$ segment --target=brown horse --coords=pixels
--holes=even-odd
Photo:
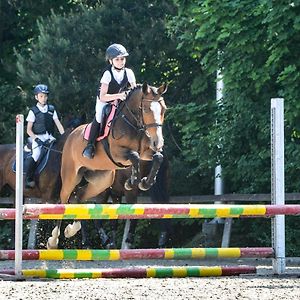
[[[61,199],[61,203],[67,203],[76,186],[80,183],[83,178],[88,182],[85,188],[79,190],[77,194],[77,199],[78,203],[96,196],[112,185],[115,175],[115,170],[132,166],[132,170],[130,178],[125,182],[125,189],[131,189],[138,185],[140,189],[145,190],[149,189],[153,183],[163,158],[161,152],[164,142],[162,132],[162,127],[166,106],[162,95],[166,92],[167,88],[165,84],[157,88],[144,83],[131,90],[124,101],[120,103],[117,109],[116,115],[112,123],[110,132],[108,137],[101,142],[97,143],[95,156],[91,161],[81,155],[87,142],[83,139],[85,125],[80,126],[71,133],[66,142],[63,150],[61,174],[62,182],[62,187],[60,195]],[[51,236],[48,240],[48,248],[57,248],[61,222],[59,221],[54,229]],[[152,166],[148,176],[141,179],[139,161],[142,160],[152,161]],[[66,237],[72,237],[81,227],[80,222],[76,222],[67,226],[64,233]]]

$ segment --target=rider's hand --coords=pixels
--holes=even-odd
[[[127,95],[127,93],[125,92],[123,92],[119,94],[120,96],[120,100],[123,101],[126,99]]]
[[[42,146],[44,144],[43,141],[38,138],[35,138],[35,142],[36,142],[38,146]]]

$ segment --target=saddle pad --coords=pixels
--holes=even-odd
[[[118,100],[115,100],[111,105],[111,110],[108,116],[104,125],[105,125],[103,133],[100,137],[99,135],[96,140],[99,141],[107,137],[110,131],[111,126],[113,118],[114,118],[118,104]],[[86,127],[84,131],[84,139],[87,140],[89,139],[90,131],[91,127],[91,123],[89,123]],[[100,132],[99,133],[100,135]]]
[[[42,147],[42,149],[40,157],[38,161],[37,162],[37,167],[35,173],[35,174],[39,174],[43,171],[47,164],[49,157],[51,149],[53,146],[55,142],[56,141],[52,141],[48,146],[47,144],[47,148]],[[31,152],[25,151],[23,151],[23,173],[26,174],[28,166],[27,160],[31,157]],[[16,172],[16,162],[14,159],[14,162],[12,164],[12,168],[13,172]]]

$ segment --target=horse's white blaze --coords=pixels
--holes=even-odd
[[[159,124],[161,124],[161,110],[162,108],[159,102],[152,102],[150,106],[150,108],[153,113],[154,118],[156,123]],[[156,148],[159,149],[163,147],[164,141],[162,132],[162,128],[161,126],[157,126],[156,132],[157,138],[157,143]]]

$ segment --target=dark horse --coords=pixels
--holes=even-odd
[[[37,198],[41,199],[42,203],[54,203],[58,202],[59,194],[61,186],[60,170],[61,164],[61,158],[63,146],[68,136],[73,129],[82,123],[80,118],[71,118],[66,125],[65,133],[56,141],[50,151],[47,163],[43,170],[36,179],[36,187],[32,189],[28,189],[24,188],[23,194],[25,198]],[[9,192],[10,195],[15,191],[15,173],[12,169],[16,156],[16,144],[4,144],[0,146],[0,192]]]
[[[68,136],[72,129],[70,127],[53,146],[52,151],[50,151],[49,156],[48,162],[43,170],[39,176],[38,183],[35,188],[31,189],[24,188],[24,197],[40,198],[43,203],[54,203],[58,201],[58,197],[61,184],[60,176],[61,154],[63,146],[67,136]],[[11,191],[15,191],[15,173],[12,169],[13,164],[15,160],[16,152],[16,148],[15,144],[4,144],[0,146],[0,192],[4,187],[9,187]]]
[[[103,192],[94,199],[93,203],[105,203],[109,202],[116,203],[121,203],[124,196],[125,202],[131,204],[137,203],[137,198],[141,191],[136,187],[131,190],[127,190],[124,188],[124,184],[131,174],[131,168],[126,169],[118,170],[117,169],[114,182],[112,186]],[[164,158],[157,175],[155,182],[149,191],[150,198],[152,203],[165,204],[169,204],[169,162],[166,156],[164,154]],[[93,223],[101,241],[102,246],[109,248],[116,248],[116,240],[117,220],[113,220],[109,221],[112,226],[110,237],[104,232],[102,220],[91,220]],[[158,248],[164,248],[169,240],[171,240],[173,233],[170,219],[163,220],[158,220],[160,232],[158,243]],[[122,247],[124,249],[132,248],[138,219],[134,219],[132,220],[126,220],[126,224],[123,238]],[[84,248],[88,248],[92,246],[91,240],[88,234],[90,221],[84,220],[81,223],[82,244]],[[147,161],[140,161],[140,172],[145,175],[149,173],[151,166],[151,162]]]
[[[84,177],[87,183],[85,187],[79,190],[76,196],[79,203],[94,197],[102,192],[113,184],[116,169],[125,168],[131,166],[131,175],[125,184],[126,189],[131,189],[137,186],[143,190],[149,189],[153,183],[163,158],[161,151],[164,142],[162,134],[162,127],[166,106],[162,95],[167,91],[167,86],[163,85],[158,88],[150,86],[146,83],[131,90],[124,101],[119,104],[108,137],[101,142],[97,143],[95,157],[91,160],[83,157],[82,153],[87,141],[83,140],[85,125],[80,126],[73,131],[69,136],[65,144],[63,149],[61,173],[62,183],[62,187],[60,195],[61,203],[66,204],[75,188],[81,181]],[[48,248],[57,248],[60,231],[61,221],[58,221],[48,241]],[[151,169],[147,177],[141,179],[140,170],[140,160],[152,161]],[[81,226],[79,221],[74,221],[72,225],[69,223],[64,232],[66,237],[74,236]]]

